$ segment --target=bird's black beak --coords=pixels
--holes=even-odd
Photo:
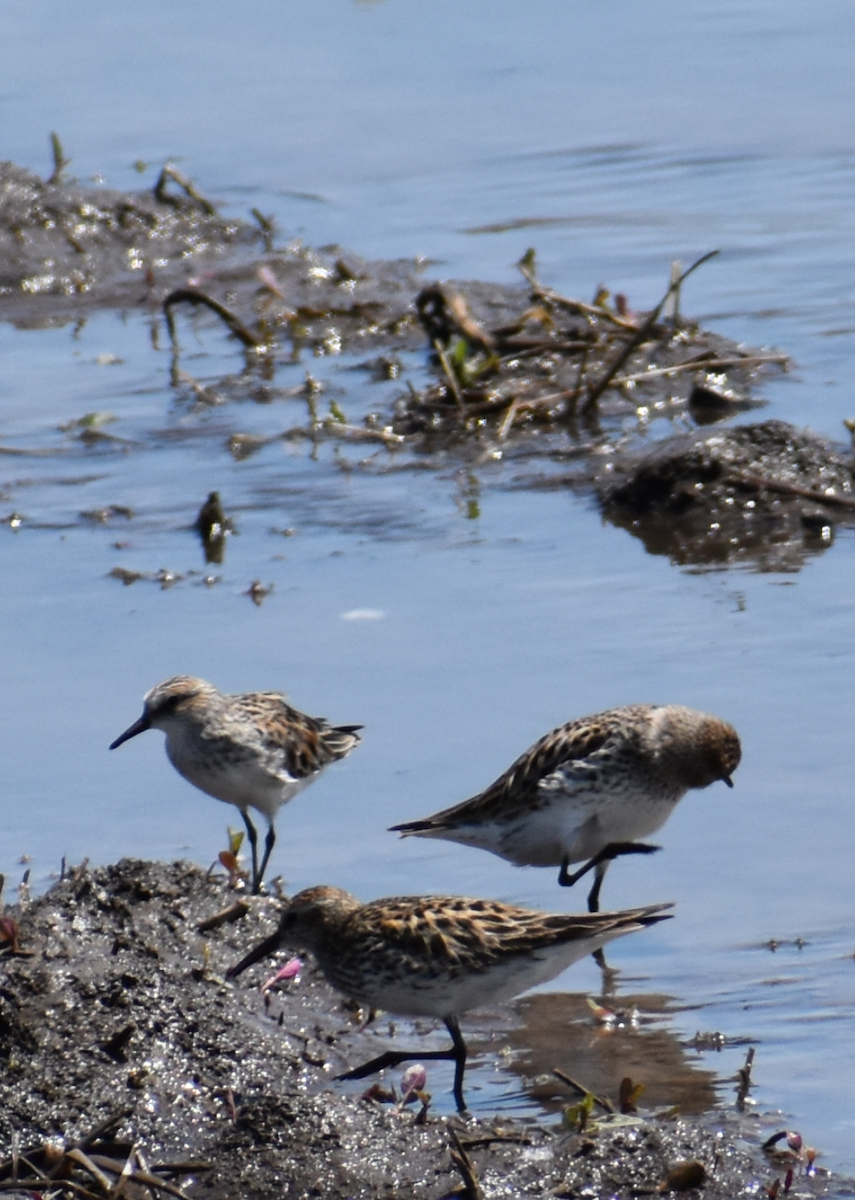
[[[282,943],[278,929],[274,934],[264,940],[254,947],[241,961],[226,972],[226,978],[231,979],[236,977],[250,966],[274,953],[281,948]]]
[[[733,788],[733,780],[728,776],[723,777],[723,781],[729,788]]]
[[[150,729],[151,725],[150,719],[147,716],[143,715],[110,744],[109,750],[115,749],[123,743],[137,735]]]

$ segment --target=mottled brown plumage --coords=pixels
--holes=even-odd
[[[278,809],[320,774],[327,765],[347,755],[359,742],[358,726],[331,727],[324,718],[309,716],[288,705],[280,692],[225,694],[206,681],[193,677],[177,676],[160,683],[145,696],[143,715],[111,744],[111,750],[149,728],[161,728],[166,734],[166,754],[177,771],[202,791],[240,808],[251,844],[253,864],[253,890],[258,892],[275,840],[274,820]],[[264,814],[269,825],[261,867],[257,862],[257,833],[247,811],[251,806]]]
[[[438,1017],[444,1021],[452,1037],[452,1050],[429,1052],[390,1051],[341,1077],[357,1079],[410,1058],[451,1058],[456,1064],[454,1094],[460,1110],[464,1108],[462,1085],[467,1051],[457,1023],[459,1015],[484,1003],[496,1004],[557,976],[572,963],[616,938],[666,919],[670,905],[657,905],[620,912],[576,915],[543,913],[495,901],[444,896],[393,897],[363,904],[342,889],[320,885],[299,893],[287,905],[275,934],[258,945],[228,973],[231,978],[282,947],[311,950],[332,986],[366,1005],[405,1015]]]
[[[731,787],[731,775],[741,759],[741,746],[734,728],[717,717],[680,706],[635,705],[610,710],[567,723],[542,737],[488,788],[472,798],[429,817],[391,827],[403,835],[443,838],[488,850],[518,865],[560,866],[559,882],[567,887],[593,869],[596,877],[589,898],[589,909],[596,912],[603,876],[612,857],[657,849],[638,842],[662,825],[689,788],[703,788],[720,779]],[[570,875],[568,864],[587,860],[585,867]]]

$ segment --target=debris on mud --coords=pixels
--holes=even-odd
[[[137,304],[161,279],[186,278],[188,271],[221,260],[225,254],[260,246],[260,232],[243,222],[225,219],[172,169],[171,178],[181,180],[181,191],[167,191],[168,168],[162,173],[152,193],[127,193],[48,180],[8,162],[0,162],[0,316],[24,324],[38,324],[70,314],[70,304],[79,312],[95,305]]]
[[[501,444],[515,431],[573,431],[576,423],[594,420],[601,408],[618,403],[618,411],[680,411],[690,407],[703,421],[718,420],[753,404],[746,392],[760,368],[785,368],[786,355],[751,353],[706,332],[680,316],[677,297],[683,281],[712,255],[707,255],[673,280],[659,304],[650,313],[633,313],[621,295],[612,308],[605,293],[590,304],[566,297],[540,283],[534,271],[534,251],[530,250],[518,265],[529,287],[510,320],[491,326],[477,316],[462,293],[437,284],[421,289],[415,305],[442,372],[439,384],[401,400],[393,427],[397,433],[458,437],[488,432]]]
[[[638,458],[613,459],[600,474],[597,482],[603,511],[611,521],[640,537],[650,552],[668,555],[675,563],[729,566],[747,562],[767,570],[798,570],[807,556],[831,545],[836,524],[855,525],[855,491],[851,457],[813,434],[774,419],[762,423],[672,437]]]
[[[337,996],[314,970],[276,997],[279,1019],[266,1018],[257,989],[234,988],[223,976],[251,942],[273,927],[277,903],[265,897],[235,903],[226,883],[185,862],[166,865],[124,860],[112,867],[74,870],[45,895],[6,912],[16,932],[0,949],[0,1190],[109,1197],[132,1184],[172,1196],[369,1198],[399,1195],[436,1200],[449,1194],[517,1197],[606,1194],[623,1197],[703,1184],[707,1200],[756,1194],[784,1172],[762,1157],[763,1134],[758,1121],[722,1112],[687,1121],[672,1113],[611,1117],[575,1104],[562,1125],[437,1116],[423,1105],[379,1104],[330,1082],[361,1035]],[[788,1169],[809,1174],[812,1195],[839,1195],[843,1185],[796,1156]]]
[[[534,250],[519,261],[524,287],[425,281],[425,263],[365,263],[335,248],[317,252],[296,243],[274,250],[271,229],[221,217],[187,178],[166,167],[149,193],[123,193],[62,182],[65,158],[55,145],[55,175],[47,182],[11,164],[0,164],[0,318],[30,324],[77,319],[88,307],[139,304],[164,317],[172,349],[170,380],[178,400],[200,411],[235,401],[300,401],[301,423],[228,430],[227,449],[239,461],[276,442],[331,442],[354,450],[337,458],[342,469],[377,473],[462,462],[470,469],[537,459],[539,468],[509,486],[570,486],[596,495],[607,517],[680,565],[793,570],[832,543],[835,525],[851,523],[855,511],[850,460],[813,434],[775,421],[726,429],[720,423],[762,402],[754,394],[759,381],[787,370],[786,355],[748,349],[701,328],[681,314],[683,284],[712,254],[673,275],[658,304],[648,312],[634,312],[625,296],[600,292],[591,303],[565,296],[538,280]],[[242,368],[220,379],[198,380],[181,367],[181,327],[189,319],[221,322],[242,358]],[[319,401],[328,384],[309,373],[295,387],[293,367],[305,349],[320,359],[349,353],[363,376],[378,380],[383,400],[351,405],[346,368],[334,378],[340,395]],[[197,521],[208,562],[220,563],[228,530],[213,514],[210,539]],[[76,437],[130,454],[139,443],[86,426]]]

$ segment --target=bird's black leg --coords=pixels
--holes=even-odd
[[[602,884],[606,871],[611,860],[607,860],[604,862],[598,863],[594,872],[594,882],[589,893],[587,902],[589,913],[595,913],[599,911],[599,897]]]
[[[260,881],[258,873],[257,846],[257,832],[246,810],[242,808],[241,812],[246,828],[252,854],[252,894],[257,894],[260,886]]]
[[[259,891],[272,850],[275,843],[275,831],[272,820],[269,825],[267,834],[265,840],[265,848],[258,877],[257,884],[255,891]]]
[[[572,886],[588,873],[602,864],[607,864],[615,858],[632,854],[645,854],[658,851],[661,847],[640,843],[628,842],[626,843],[609,843],[578,870],[572,874],[568,873],[569,859],[565,858],[562,862],[558,880],[559,885],[567,887]]]
[[[452,1038],[454,1055],[455,1069],[453,1092],[459,1113],[466,1111],[466,1105],[463,1094],[463,1081],[467,1055],[467,1048],[460,1031],[458,1022],[456,1017],[452,1016],[446,1019],[445,1024]]]
[[[338,1080],[352,1080],[365,1078],[387,1068],[397,1066],[404,1062],[415,1060],[450,1061],[455,1062],[455,1074],[453,1092],[459,1112],[466,1109],[462,1088],[467,1052],[456,1018],[450,1017],[445,1022],[453,1041],[453,1047],[447,1050],[427,1051],[420,1050],[408,1051],[387,1051],[364,1064],[338,1076]]]

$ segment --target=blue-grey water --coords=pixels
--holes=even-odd
[[[127,311],[56,329],[0,329],[0,516],[25,519],[0,526],[0,620],[4,629],[1,871],[15,881],[25,854],[40,888],[65,857],[105,862],[126,854],[213,860],[237,814],[196,792],[172,771],[154,732],[108,755],[106,745],[137,716],[143,691],[165,676],[190,671],[231,690],[283,688],[300,708],[366,727],[363,746],[281,813],[274,864],[292,888],[328,880],[368,897],[414,890],[480,893],[544,907],[566,907],[551,871],[517,871],[489,855],[438,843],[397,840],[384,829],[477,792],[544,731],[575,715],[637,700],[686,703],[722,714],[740,729],[745,753],[734,787],[689,794],[662,834],[663,854],[617,864],[603,889],[609,907],[675,899],[678,919],[615,946],[609,957],[644,990],[674,997],[668,1028],[686,1038],[699,1029],[755,1039],[758,1131],[795,1126],[833,1168],[855,1172],[852,823],[855,534],[846,532],[798,574],[688,573],[654,557],[574,494],[505,489],[517,469],[498,461],[472,471],[382,473],[345,467],[381,450],[278,442],[239,462],[225,446],[233,432],[271,434],[300,422],[299,401],[195,409],[171,392],[164,338],[153,347],[147,315]],[[77,178],[140,187],[170,158],[231,213],[256,208],[276,216],[281,241],[338,242],[366,257],[426,257],[429,274],[512,281],[520,254],[535,245],[542,277],[566,294],[589,298],[603,282],[643,309],[661,298],[672,261],[722,251],[686,285],[683,308],[739,342],[786,349],[796,364],[787,378],[764,385],[769,414],[844,440],[855,339],[855,8],[845,2],[552,2],[244,4],[151,2],[142,8],[9,0],[0,41],[0,154],[48,174],[50,129],[59,132]],[[239,525],[211,585],[189,522],[214,487]],[[208,381],[238,368],[234,348],[213,324],[185,339],[185,367]],[[340,389],[352,411],[391,400],[344,359],[295,364]],[[481,1106],[526,1110],[510,1074],[483,1071]],[[111,441],[87,447],[61,426],[92,411],[112,414]],[[115,566],[183,576],[169,589],[144,580],[127,588],[108,574]],[[697,1060],[727,1078],[744,1060],[743,1046]],[[597,991],[595,967],[581,963],[560,985]],[[97,523],[79,515],[113,504],[130,506],[136,516]],[[259,608],[244,594],[254,578],[275,589]]]

